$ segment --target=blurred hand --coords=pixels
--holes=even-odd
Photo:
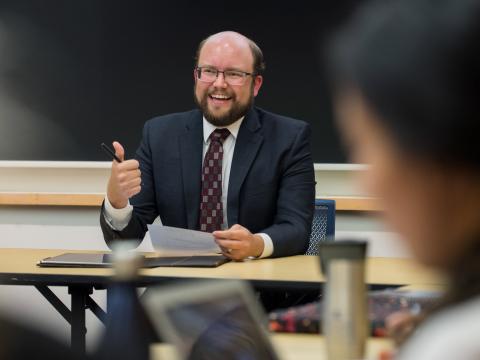
[[[111,172],[107,188],[107,195],[108,199],[114,208],[120,209],[128,205],[128,199],[141,191],[141,173],[139,169],[139,162],[136,160],[124,160],[125,152],[123,146],[118,142],[113,142],[113,148],[114,146],[116,156],[123,162],[119,163],[114,160],[112,164]]]
[[[253,234],[243,226],[236,224],[229,229],[224,231],[215,231],[213,234],[215,241],[220,247],[222,249],[222,253],[227,257],[239,261],[251,256],[256,257],[260,256],[264,249],[264,243],[263,238],[259,235]]]
[[[380,360],[394,360],[396,355],[396,352],[393,350],[384,350],[379,352],[377,359]]]
[[[403,344],[413,332],[416,328],[419,323],[424,317],[421,315],[415,315],[407,311],[400,311],[393,313],[386,318],[386,326],[388,333],[389,337],[391,337],[397,345]]]

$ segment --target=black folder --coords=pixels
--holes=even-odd
[[[79,268],[107,268],[113,266],[111,253],[96,254],[88,253],[65,253],[60,255],[43,259],[36,264],[41,267],[56,267]],[[167,267],[199,267],[212,268],[217,267],[231,260],[223,255],[196,255],[194,256],[172,256],[150,257],[143,257],[142,268]]]

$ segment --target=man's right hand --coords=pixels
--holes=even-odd
[[[107,197],[113,207],[119,209],[126,207],[128,204],[128,199],[141,191],[141,173],[139,169],[139,162],[136,160],[124,160],[124,154],[125,154],[123,146],[118,142],[113,142],[113,146],[115,150],[116,156],[123,162],[119,163],[114,160],[112,163],[111,173],[108,184],[107,191]]]

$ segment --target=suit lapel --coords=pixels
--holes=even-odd
[[[188,228],[191,229],[198,229],[198,222],[200,197],[202,162],[203,140],[203,125],[201,112],[195,111],[187,122],[184,133],[179,139],[180,143],[180,157],[182,165],[182,169],[184,197]]]
[[[261,127],[256,110],[253,107],[246,116],[240,128],[236,142],[232,161],[229,181],[227,206],[228,224],[229,227],[238,223],[239,195],[242,185],[249,171],[259,149],[263,141],[263,136],[259,130]]]

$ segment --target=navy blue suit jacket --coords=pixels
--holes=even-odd
[[[228,227],[238,223],[254,233],[263,232],[271,236],[274,246],[273,257],[305,253],[308,244],[314,207],[315,187],[313,163],[310,148],[310,127],[305,122],[273,114],[253,106],[242,123],[236,141],[231,168],[227,201]],[[199,109],[187,112],[172,114],[151,119],[144,126],[143,137],[135,157],[139,161],[142,179],[142,191],[129,200],[134,207],[132,218],[126,228],[121,231],[114,231],[106,222],[102,213],[100,220],[106,243],[118,238],[143,239],[149,225],[159,215],[164,225],[198,230],[202,163],[203,137],[203,116]]]

